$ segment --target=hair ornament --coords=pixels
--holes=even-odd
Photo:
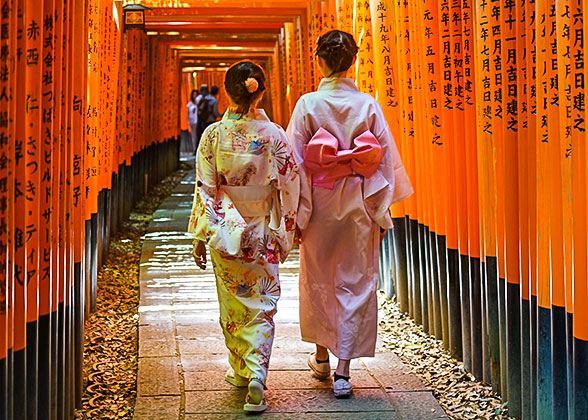
[[[244,84],[246,88],[249,93],[253,93],[257,91],[259,87],[258,81],[254,78],[252,77],[250,77],[245,80]]]

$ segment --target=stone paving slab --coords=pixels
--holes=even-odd
[[[140,359],[138,374],[137,394],[140,396],[180,395],[179,377],[176,356],[171,357],[144,357]]]
[[[176,323],[176,332],[178,339],[185,339],[201,337],[222,337],[222,330],[217,319],[210,319],[204,316],[200,318],[191,317],[192,322],[198,322],[198,325],[188,325]]]
[[[386,411],[365,411],[360,413],[354,412],[342,412],[332,412],[328,413],[322,412],[308,412],[286,413],[275,413],[269,412],[262,415],[263,419],[284,420],[338,420],[342,419],[351,420],[401,420],[394,412]],[[188,420],[250,420],[256,416],[243,414],[204,414],[186,414],[185,419]]]
[[[230,365],[229,366],[226,350],[220,348],[215,352],[210,354],[205,358],[199,355],[188,355],[182,354],[180,355],[181,363],[184,371],[190,370],[191,371],[216,371],[226,372]]]
[[[430,391],[405,392],[388,392],[397,413],[403,419],[435,420],[440,419],[449,419]]]
[[[271,370],[271,375],[268,376],[267,387],[274,390],[296,390],[331,389],[332,382],[331,378],[320,381],[312,377],[307,370],[302,371]],[[229,384],[224,380],[224,371],[198,371],[186,370],[184,373],[185,391],[230,390],[235,388]],[[354,373],[353,382],[355,388],[380,388],[379,384],[373,376],[366,370],[361,370]]]
[[[265,394],[268,401],[267,413],[276,412],[281,413],[318,412],[336,412],[391,411],[395,411],[392,403],[384,391],[378,388],[366,389],[355,389],[352,398],[346,399],[334,399],[331,389],[298,390],[284,390],[268,389]],[[204,391],[186,392],[186,413],[224,413],[233,414],[242,413],[243,402],[246,394],[246,389],[237,389],[226,391]]]
[[[148,326],[156,326],[162,325],[168,322],[172,323],[172,311],[146,311],[139,313],[139,327]],[[140,328],[140,333],[142,333],[144,329]]]
[[[137,398],[134,415],[135,419],[153,420],[172,419],[177,419],[178,417],[181,396],[177,396],[162,396],[150,397],[138,396]]]
[[[242,410],[246,389],[235,389],[224,380],[224,374],[229,367],[226,349],[220,326],[215,281],[210,260],[205,271],[197,269],[191,258],[191,235],[185,233],[191,209],[194,177],[193,173],[184,179],[156,212],[144,240],[140,271],[139,343],[138,393],[134,419],[183,420],[251,419]],[[445,418],[445,414],[433,396],[397,357],[379,343],[375,357],[352,360],[351,372],[354,395],[346,400],[335,399],[331,392],[332,379],[319,381],[311,377],[307,363],[308,354],[315,346],[301,341],[298,319],[298,254],[296,249],[280,269],[282,292],[276,317],[276,333],[268,378],[266,395],[269,407],[263,418],[285,420],[314,419],[387,420],[435,420]],[[337,365],[336,357],[330,357],[332,369]]]
[[[139,339],[139,357],[176,357],[176,344],[172,336],[165,339]]]

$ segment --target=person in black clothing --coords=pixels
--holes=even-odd
[[[219,87],[212,85],[210,93],[213,98],[213,110],[214,120],[216,121],[217,119],[222,117],[222,114],[219,112],[218,107],[218,101],[217,97],[219,92]]]
[[[200,92],[197,98],[198,107],[197,110],[198,121],[197,124],[197,141],[195,150],[194,154],[196,155],[201,136],[207,126],[206,121],[208,118],[208,112],[209,107],[207,99],[206,100],[207,96],[210,96],[208,85],[202,84],[200,87]]]
[[[216,121],[217,118],[221,116],[218,110],[218,101],[216,98],[220,89],[216,86],[213,85],[209,93],[208,86],[203,84],[200,89],[199,101],[198,102],[198,143],[203,132],[209,125]]]

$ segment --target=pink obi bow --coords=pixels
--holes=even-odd
[[[376,138],[369,130],[356,137],[352,142],[355,146],[352,150],[339,150],[339,142],[333,135],[321,127],[304,147],[304,165],[307,171],[313,175],[313,185],[333,189],[335,181],[343,177],[357,173],[365,178],[370,178],[378,168],[383,155],[383,150]]]

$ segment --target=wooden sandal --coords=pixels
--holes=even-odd
[[[232,368],[231,368],[226,372],[225,376],[225,380],[232,385],[236,387],[247,387],[249,383],[249,379],[240,375],[236,374]]]
[[[260,380],[256,379],[252,379],[249,383],[248,388],[248,393],[246,397],[246,401],[243,407],[244,411],[257,413],[265,411],[267,408],[267,403],[264,397],[263,399],[264,391],[264,384]],[[252,401],[259,401],[256,403]]]

